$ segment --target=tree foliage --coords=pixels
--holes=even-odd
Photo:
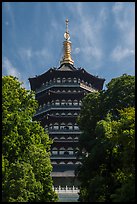
[[[52,189],[53,182],[50,174],[52,170],[50,159],[50,146],[52,142],[48,135],[45,133],[44,129],[40,126],[39,122],[33,121],[32,118],[38,106],[37,102],[36,102],[34,93],[22,87],[21,84],[16,77],[10,76],[4,76],[2,79],[2,200],[5,202],[36,202],[40,201],[49,202],[53,202],[57,200],[57,196]]]
[[[135,201],[135,131],[135,115],[134,100],[135,90],[134,77],[127,75],[122,75],[122,76],[111,80],[107,86],[106,90],[95,93],[91,93],[86,96],[83,100],[81,112],[78,121],[80,128],[83,132],[79,138],[80,150],[85,149],[86,153],[84,155],[81,151],[82,160],[82,164],[76,172],[81,182],[80,196],[79,200],[83,202],[131,202]]]

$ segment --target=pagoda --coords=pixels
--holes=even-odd
[[[79,185],[76,177],[75,176],[75,170],[80,163],[77,157],[78,145],[78,139],[81,132],[77,123],[77,118],[79,114],[81,107],[82,100],[85,95],[91,92],[102,90],[105,79],[94,76],[89,73],[83,68],[76,68],[72,59],[71,54],[71,46],[70,35],[68,29],[68,18],[66,21],[66,30],[64,36],[63,49],[64,47],[63,57],[60,62],[60,66],[56,68],[50,68],[49,70],[42,74],[29,79],[31,90],[35,91],[36,95],[36,100],[38,101],[39,107],[35,115],[34,116],[34,120],[40,121],[41,125],[45,128],[45,130],[53,140],[53,143],[51,147],[51,161],[53,168],[52,174],[51,175],[53,179],[55,187],[62,186],[66,186],[70,187]]]

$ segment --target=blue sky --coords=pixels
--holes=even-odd
[[[102,78],[106,79],[105,85],[113,78],[120,76],[125,73],[132,75],[135,74],[135,2],[3,2],[2,5],[2,75],[13,75],[18,77],[24,84],[25,88],[30,89],[28,78],[31,77],[42,74],[52,67],[59,67],[62,54],[65,28],[65,21],[67,17],[69,20],[69,31],[72,44],[72,57],[75,67],[81,67],[93,75],[97,75]]]

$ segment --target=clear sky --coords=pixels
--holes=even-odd
[[[125,73],[132,75],[135,74],[135,2],[9,2],[3,2],[2,5],[2,75],[12,75],[17,76],[27,89],[31,89],[27,78],[42,74],[52,67],[59,67],[62,54],[65,28],[65,21],[67,17],[69,20],[69,31],[72,44],[72,58],[74,61],[74,65],[76,68],[81,67],[93,75],[97,75],[102,78],[106,79],[105,85],[113,78],[120,76]]]

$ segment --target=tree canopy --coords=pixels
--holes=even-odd
[[[7,202],[36,202],[40,201],[47,202],[54,202],[57,200],[57,196],[52,189],[53,182],[50,175],[52,170],[52,166],[50,160],[50,148],[52,141],[44,130],[41,126],[39,122],[32,120],[33,116],[36,111],[38,104],[35,98],[34,92],[27,90],[21,86],[21,84],[16,77],[10,76],[3,76],[2,79],[2,201]]]
[[[134,76],[124,74],[120,77],[111,80],[107,85],[107,89],[99,92],[94,92],[89,94],[83,99],[81,111],[78,119],[78,123],[82,132],[83,132],[79,138],[80,150],[81,150],[80,154],[82,157],[82,164],[76,172],[81,182],[80,195],[79,200],[83,202],[131,202],[135,201],[135,129],[135,80]],[[84,148],[85,153],[81,153]]]

